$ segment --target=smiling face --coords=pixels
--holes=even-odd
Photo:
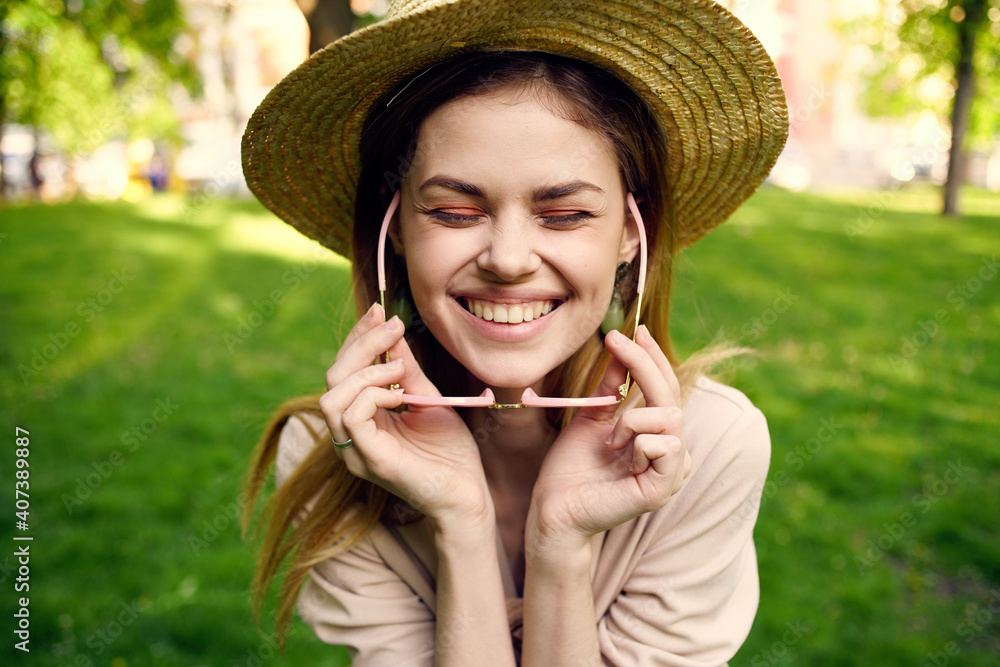
[[[633,259],[639,242],[633,222],[626,225],[625,189],[611,145],[603,136],[550,111],[557,106],[532,91],[506,90],[493,94],[458,98],[429,115],[419,130],[416,157],[403,183],[401,205],[392,240],[405,257],[413,300],[429,330],[448,352],[483,383],[494,388],[521,388],[533,385],[573,354],[598,328],[609,306],[617,263]]]

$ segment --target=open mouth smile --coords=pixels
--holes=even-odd
[[[477,318],[497,323],[518,324],[542,318],[563,302],[551,299],[547,300],[526,301],[519,303],[499,303],[481,299],[475,299],[468,297],[460,297],[459,301],[464,305],[465,309]]]

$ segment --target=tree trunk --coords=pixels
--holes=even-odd
[[[6,204],[6,173],[0,164],[0,209]],[[2,91],[0,91],[0,140],[2,140],[5,124],[5,109],[3,108]]]
[[[7,68],[0,64],[0,141],[2,141],[6,119],[5,94],[8,86],[7,75]],[[6,173],[0,163],[0,207],[6,204]],[[1,27],[8,14],[8,3],[4,1],[0,7],[0,25]],[[5,44],[2,32],[0,30],[0,53],[4,51]],[[2,159],[2,154],[0,154],[0,159]]]
[[[943,214],[954,218],[960,214],[958,202],[960,188],[964,183],[966,171],[964,140],[969,123],[971,107],[974,97],[974,70],[973,59],[975,50],[976,34],[982,23],[982,19],[985,14],[985,0],[972,0],[964,3],[965,17],[955,25],[958,32],[958,61],[956,65],[956,89],[954,97],[951,121],[952,133],[947,175],[944,191]]]
[[[310,32],[310,42],[309,47],[310,53],[314,53],[340,37],[349,33],[352,29],[354,17],[349,0],[295,0],[306,18]]]

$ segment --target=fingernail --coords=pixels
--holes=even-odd
[[[387,368],[395,369],[399,368],[402,364],[402,359],[393,359],[386,364]]]
[[[609,342],[616,345],[621,344],[623,336],[618,330],[612,330],[609,335]]]
[[[613,442],[614,436],[614,431],[612,430],[605,439],[604,443],[607,447],[608,446]]]
[[[645,324],[641,324],[640,326],[640,330],[643,336],[647,338],[648,339],[652,340],[652,337],[646,325]]]
[[[401,322],[397,315],[393,317],[382,325],[381,325],[385,330],[390,331],[395,330]]]
[[[401,394],[405,393],[405,389],[403,388],[397,388],[390,390],[390,391],[395,394]]]

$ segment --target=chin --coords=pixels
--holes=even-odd
[[[474,367],[466,367],[470,373],[487,386],[496,389],[523,389],[534,385],[544,379],[547,374],[529,373],[522,368],[518,368],[516,364],[503,364],[500,371],[497,367],[488,367],[484,364],[479,364]]]

